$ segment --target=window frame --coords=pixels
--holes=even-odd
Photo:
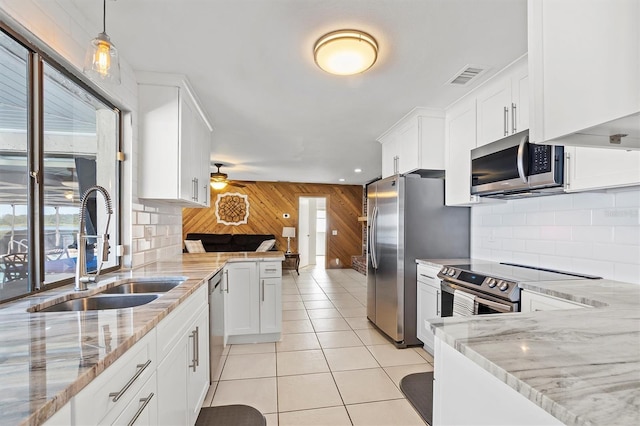
[[[116,115],[117,124],[116,145],[115,149],[118,154],[114,166],[116,194],[111,194],[115,204],[114,213],[117,219],[114,228],[117,244],[113,246],[116,262],[114,266],[102,269],[101,273],[107,273],[121,269],[123,260],[119,249],[122,245],[123,227],[122,219],[123,189],[123,159],[122,152],[124,132],[123,127],[123,110],[92,82],[80,74],[65,59],[27,30],[16,24],[19,32],[0,18],[0,31],[28,50],[27,73],[27,147],[26,151],[27,165],[27,239],[29,246],[35,249],[28,251],[28,291],[18,296],[0,300],[0,304],[23,298],[36,293],[67,285],[74,282],[74,276],[45,284],[45,239],[44,218],[45,214],[44,189],[44,91],[43,87],[44,77],[43,68],[45,63],[63,75],[113,111]]]

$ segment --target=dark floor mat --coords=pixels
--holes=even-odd
[[[432,424],[433,406],[433,372],[418,373],[410,374],[402,378],[400,382],[400,388],[406,397],[423,419],[426,422],[430,425]]]
[[[226,426],[230,425],[239,426],[266,426],[266,418],[256,409],[246,405],[228,405],[224,406],[219,406],[202,408],[196,422],[196,426]]]

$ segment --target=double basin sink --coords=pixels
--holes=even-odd
[[[155,300],[163,294],[180,285],[185,281],[185,277],[167,277],[153,280],[147,279],[129,279],[112,286],[106,288],[98,293],[89,296],[81,297],[74,297],[78,293],[73,293],[68,295],[66,300],[53,304],[45,302],[34,306],[27,310],[32,313],[39,312],[56,312],[87,311],[130,308],[143,305],[151,302]]]

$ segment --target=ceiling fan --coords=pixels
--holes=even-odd
[[[215,190],[219,190],[223,189],[228,185],[238,187],[245,187],[245,185],[235,182],[228,180],[228,174],[220,172],[220,168],[224,165],[221,163],[213,163],[217,168],[216,172],[211,173],[210,177],[211,187]]]

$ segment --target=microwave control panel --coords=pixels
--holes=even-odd
[[[546,145],[530,144],[529,157],[530,155],[529,168],[529,174],[533,175],[550,172],[551,170],[553,160],[552,155],[552,146]]]

